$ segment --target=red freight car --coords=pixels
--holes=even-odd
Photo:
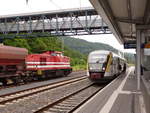
[[[24,48],[20,48],[8,46],[0,45],[0,65],[17,65],[24,62],[25,60],[25,58],[28,54],[28,50]]]
[[[25,58],[28,54],[28,50],[24,48],[20,48],[8,46],[0,45],[0,81],[2,81],[5,85],[7,81],[9,81],[10,78],[14,78],[14,76],[18,76],[18,74],[16,73],[22,72],[24,70],[25,64]]]
[[[72,68],[70,66],[70,58],[66,56],[63,56],[62,52],[54,51],[48,51],[46,52],[45,52],[41,54],[32,54],[27,56],[26,59],[26,70],[34,72],[36,72],[37,75],[41,75],[45,75],[46,77],[54,75],[57,76],[64,75],[68,75],[72,70]],[[45,76],[41,76],[43,77]]]

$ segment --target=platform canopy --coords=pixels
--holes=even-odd
[[[141,26],[146,26],[150,24],[150,0],[89,0],[97,11],[100,16],[102,17],[109,27],[120,43],[130,42],[131,41],[135,41],[136,39],[136,31],[137,27],[135,26],[143,25]]]

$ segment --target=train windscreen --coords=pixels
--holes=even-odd
[[[88,61],[90,63],[104,63],[106,61],[107,55],[105,54],[93,54],[89,56]]]
[[[95,71],[99,72],[100,71],[104,71],[105,69],[104,70],[105,66],[105,63],[107,59],[107,55],[105,54],[91,54],[90,56],[89,54],[88,62],[89,66],[89,70],[91,71]]]

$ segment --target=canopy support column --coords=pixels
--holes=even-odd
[[[137,90],[140,90],[140,83],[141,69],[141,30],[138,30],[137,28],[137,34],[136,47],[136,67],[137,81]]]

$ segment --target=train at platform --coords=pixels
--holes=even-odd
[[[5,85],[13,83],[19,83],[26,82],[34,80],[42,79],[59,76],[66,76],[72,72],[72,69],[70,65],[70,58],[66,56],[64,56],[62,52],[56,51],[46,51],[42,53],[38,54],[28,54],[28,50],[24,48],[12,47],[10,46],[0,45],[0,82],[4,84],[2,85]]]
[[[94,52],[89,53],[87,64],[87,75],[91,81],[95,82],[96,83],[109,81],[116,77],[123,72],[127,71],[126,70],[127,65],[127,61],[122,57],[112,52],[103,50],[95,50],[97,51],[92,51]]]

